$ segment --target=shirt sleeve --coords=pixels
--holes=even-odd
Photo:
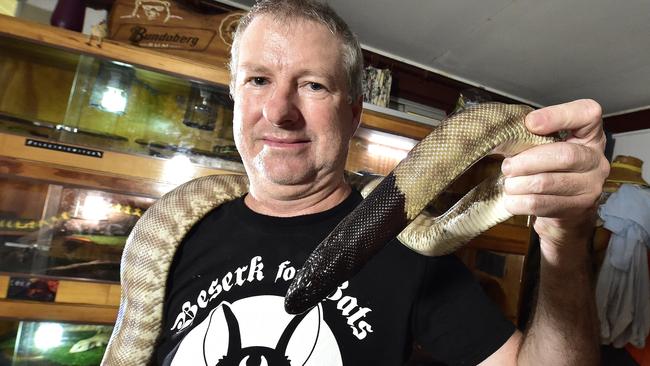
[[[428,259],[425,274],[414,309],[412,319],[415,339],[436,361],[451,365],[477,365],[501,347],[515,331],[514,325],[504,316],[500,310],[487,296],[471,273],[455,255],[450,255]]]

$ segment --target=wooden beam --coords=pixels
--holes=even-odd
[[[646,109],[640,111],[614,116],[608,117],[604,119],[604,129],[609,132],[613,133],[617,133],[648,129],[650,128],[650,109]]]
[[[27,301],[0,300],[0,318],[5,318],[23,320],[50,321],[85,323],[114,324],[117,317],[118,308],[113,306],[76,305],[68,304],[46,303]]]
[[[365,108],[361,117],[361,125],[367,127],[415,139],[420,140],[427,136],[434,128],[431,126],[422,124],[392,116],[388,117],[380,113]]]

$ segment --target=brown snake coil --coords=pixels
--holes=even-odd
[[[400,241],[415,251],[428,255],[439,255],[451,252],[476,235],[511,216],[504,208],[501,199],[502,178],[497,177],[480,184],[446,213],[434,219],[420,214],[427,204],[441,193],[451,182],[482,157],[491,153],[514,155],[531,146],[556,141],[552,138],[534,135],[527,131],[523,123],[524,118],[532,109],[526,106],[489,103],[469,108],[449,118],[411,151],[408,156],[390,175],[399,194],[403,196],[404,225],[411,224],[398,235]],[[132,231],[125,246],[121,266],[121,304],[112,336],[101,365],[150,365],[157,338],[161,332],[163,304],[167,274],[177,246],[192,226],[208,212],[222,203],[239,197],[247,192],[248,182],[244,176],[208,176],[191,181],[166,194],[145,212]],[[362,196],[368,196],[373,188],[383,183],[376,181],[363,182]]]

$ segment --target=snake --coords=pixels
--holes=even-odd
[[[447,118],[416,145],[392,171],[384,177],[347,175],[349,183],[360,191],[364,199],[311,253],[290,284],[285,299],[285,311],[293,314],[302,313],[317,304],[343,282],[351,278],[378,252],[394,238],[418,253],[430,256],[438,256],[451,253],[482,232],[512,216],[505,207],[504,178],[500,173],[485,180],[472,189],[446,212],[437,216],[427,214],[426,207],[466,170],[487,155],[512,156],[534,146],[558,141],[558,137],[536,135],[526,129],[524,119],[533,109],[526,105],[490,102],[469,106]],[[161,332],[166,280],[176,249],[190,229],[209,212],[225,202],[241,197],[248,192],[248,179],[243,175],[212,175],[194,179],[165,194],[149,208],[135,225],[126,242],[121,261],[121,300],[116,322],[101,365],[151,365],[154,351]]]

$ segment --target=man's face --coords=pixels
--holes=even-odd
[[[233,124],[235,141],[249,176],[282,185],[308,184],[327,175],[343,171],[349,141],[356,127],[361,109],[359,102],[348,103],[348,86],[343,67],[340,42],[327,28],[315,22],[298,20],[287,24],[281,24],[266,16],[260,16],[253,21],[242,36],[236,68],[234,97],[235,107]]]

